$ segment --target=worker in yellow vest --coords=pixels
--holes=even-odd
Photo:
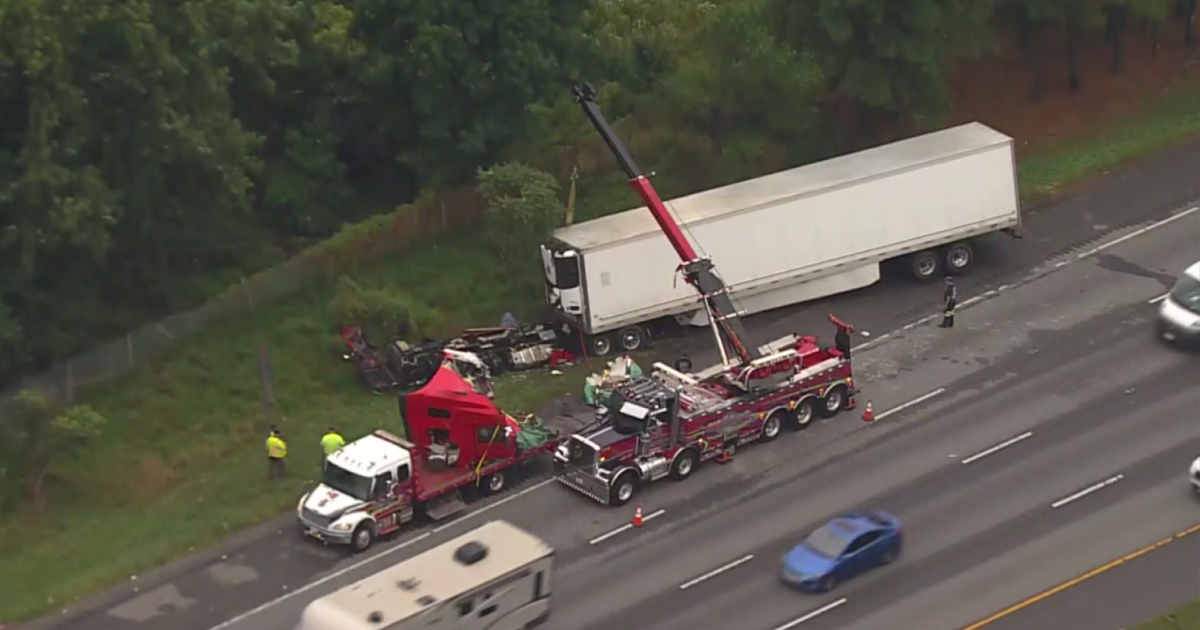
[[[270,435],[266,440],[266,445],[268,461],[268,473],[271,480],[282,478],[286,471],[286,465],[287,447],[286,443],[282,438],[280,430],[276,426],[272,426]]]
[[[343,438],[332,425],[321,439],[320,442],[325,458],[329,456],[344,446],[345,442]]]

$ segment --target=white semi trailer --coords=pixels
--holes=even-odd
[[[1014,235],[1021,222],[1013,139],[980,123],[971,123],[672,200],[667,204],[704,255],[714,260],[742,313],[752,314],[865,287],[880,280],[880,262],[903,257],[914,277],[923,281],[968,271],[975,259],[971,239],[1002,230]],[[581,334],[587,351],[600,357],[616,350],[632,351],[644,346],[657,322],[701,326],[710,324],[695,291],[670,271],[678,266],[678,258],[647,208],[639,208],[558,229],[552,244],[542,247],[548,302],[558,317]]]

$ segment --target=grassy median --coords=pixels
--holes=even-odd
[[[51,487],[53,509],[40,518],[17,518],[0,526],[0,585],[0,621],[16,622],[53,609],[193,550],[217,542],[234,531],[288,510],[318,472],[318,437],[327,425],[336,424],[348,438],[396,423],[395,399],[366,394],[349,367],[338,361],[328,315],[330,286],[317,286],[260,311],[222,323],[169,353],[164,359],[86,395],[85,400],[109,418],[110,429],[92,449],[57,472],[70,483]],[[504,309],[531,314],[541,296],[508,296],[504,275],[467,239],[430,244],[420,253],[386,261],[354,277],[361,284],[424,296],[452,326],[480,325],[498,320]],[[1174,92],[1133,118],[1101,133],[1024,155],[1019,169],[1025,199],[1047,195],[1169,144],[1200,134],[1200,89]],[[525,376],[500,380],[497,397],[507,408],[533,409],[547,399],[579,388],[588,369],[580,366],[558,376]],[[283,426],[291,449],[291,478],[274,485],[266,483],[261,440],[267,419]],[[274,369],[273,388],[277,408],[264,411],[258,369],[260,347],[268,349]]]
[[[1146,622],[1131,630],[1200,630],[1200,600],[1196,600],[1169,613]]]

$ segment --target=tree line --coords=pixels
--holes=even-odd
[[[721,159],[796,163],[824,156],[832,146],[867,139],[898,119],[937,120],[947,109],[947,74],[954,60],[990,52],[1002,30],[1013,30],[1029,55],[1038,97],[1046,59],[1042,51],[1051,37],[1067,40],[1071,87],[1079,89],[1079,49],[1084,34],[1102,29],[1114,55],[1114,72],[1122,71],[1122,34],[1135,27],[1160,34],[1165,45],[1193,44],[1196,0],[514,0],[460,3],[428,0],[0,0],[0,382],[74,353],[99,339],[203,300],[244,274],[278,263],[292,251],[428,190],[470,182],[477,170],[514,158],[557,173],[595,139],[569,98],[566,86],[581,79],[597,84],[610,117],[636,114],[639,142],[661,142],[669,160],[671,140],[685,135]],[[829,123],[852,111],[854,127]],[[688,160],[690,145],[673,156]]]

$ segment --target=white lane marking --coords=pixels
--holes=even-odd
[[[626,524],[616,529],[601,535],[589,541],[589,545],[595,545],[617,535],[634,528],[633,524]],[[643,517],[643,523],[647,522],[664,514],[666,509],[660,509],[655,512],[648,514]]]
[[[1088,487],[1051,504],[1052,508],[1056,509],[1090,494],[1110,486],[1118,482],[1124,478],[1123,474],[1117,474],[1103,481]]]
[[[1033,433],[1028,431],[1022,434],[989,448],[961,460],[962,465],[968,464],[993,454],[1031,437]]]
[[[1147,301],[1148,304],[1156,304],[1163,301],[1167,298],[1169,294],[1164,294]]]
[[[847,603],[847,598],[842,598],[804,615],[792,621],[778,627],[773,630],[788,630],[827,612]]]
[[[1083,259],[1099,253],[1117,245],[1183,218],[1192,214],[1200,210],[1200,206],[1196,206],[1187,209],[1176,214],[1156,222],[1147,225],[1121,237],[1104,243],[1082,253],[1078,254],[1077,259]]]
[[[681,584],[679,588],[685,590],[702,582],[750,561],[755,557],[752,553],[710,571],[698,577]]]
[[[469,520],[553,482],[553,479],[547,479],[495,502],[468,513],[456,520],[442,525],[408,540],[387,548],[372,556],[354,562],[336,571],[327,574],[309,583],[210,628],[209,630],[224,630],[287,600],[295,597],[365,566],[377,560],[399,552],[416,543],[425,540],[433,534]]]
[[[919,404],[942,394],[946,391],[945,388],[939,388],[917,398],[885,411],[875,416],[876,421],[882,420],[888,416]]]

